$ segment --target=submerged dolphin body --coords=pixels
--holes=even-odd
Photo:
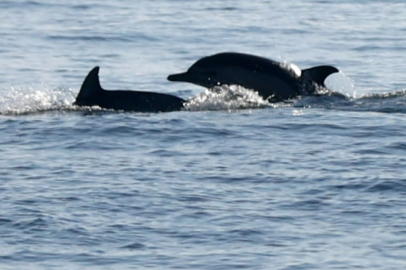
[[[107,91],[101,88],[98,74],[99,72],[99,67],[95,67],[89,72],[82,85],[76,100],[72,105],[85,106],[98,106],[102,108],[117,110],[139,112],[162,112],[177,111],[183,108],[185,100],[172,95],[152,92],[134,91],[119,90],[111,91]]]
[[[332,66],[319,66],[301,70],[296,65],[288,65],[258,56],[246,54],[230,52],[225,52],[202,58],[196,62],[184,73],[169,75],[168,81],[188,82],[208,88],[212,88],[218,85],[238,85],[251,90],[257,91],[260,96],[271,101],[279,101],[293,98],[299,95],[309,95],[315,93],[316,90],[321,87],[325,88],[324,81],[330,75],[340,71]]]

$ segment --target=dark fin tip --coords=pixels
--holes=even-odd
[[[81,101],[84,100],[88,99],[94,96],[99,92],[103,90],[100,84],[99,77],[98,75],[100,67],[96,66],[89,72],[84,81],[82,85],[78,95],[76,99],[75,104],[80,105]]]
[[[324,82],[327,77],[332,74],[335,73],[339,72],[339,70],[333,66],[329,66],[325,65],[326,66],[318,66],[303,70],[302,71],[302,76],[303,76],[310,79],[320,85],[324,87]]]

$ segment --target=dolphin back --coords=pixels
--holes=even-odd
[[[325,87],[324,82],[327,77],[332,74],[335,73],[339,72],[339,70],[332,66],[323,65],[325,66],[318,66],[307,69],[302,70],[302,78],[305,80],[311,80],[311,81],[316,83],[320,86],[321,86]]]
[[[85,79],[81,87],[78,95],[75,102],[74,101],[74,105],[84,106],[89,105],[94,105],[91,101],[93,98],[98,96],[103,90],[100,84],[99,77],[98,73],[99,73],[99,66],[95,66],[89,73]]]

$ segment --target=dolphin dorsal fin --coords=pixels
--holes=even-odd
[[[311,68],[302,70],[302,77],[308,79],[309,79],[321,86],[325,87],[324,82],[326,78],[330,75],[339,71],[338,69],[332,66],[317,66]]]
[[[103,90],[100,84],[98,73],[100,68],[96,65],[89,73],[85,79],[82,85],[78,95],[77,99],[85,99],[96,95]]]

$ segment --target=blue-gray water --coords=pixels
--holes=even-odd
[[[406,87],[406,3],[402,1],[312,1],[128,0],[14,1],[1,0],[0,5],[0,146],[0,269],[285,269],[406,269],[406,95],[403,91]],[[336,65],[343,73],[331,76],[327,82],[329,87],[347,95],[347,100],[330,97],[308,97],[275,106],[264,106],[257,97],[248,95],[241,100],[205,93],[205,89],[193,85],[166,82],[167,75],[185,70],[200,57],[224,51],[245,52],[294,63],[303,68],[324,64]],[[175,94],[184,98],[198,97],[187,111],[159,114],[121,113],[92,109],[78,109],[70,106],[88,71],[95,65],[101,65],[101,83],[107,89],[133,89]]]

